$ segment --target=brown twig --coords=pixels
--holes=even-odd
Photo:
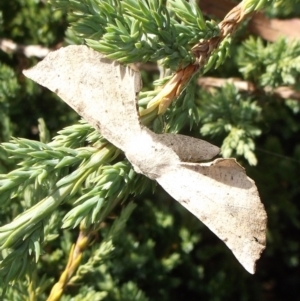
[[[225,17],[223,21],[220,22],[218,26],[220,29],[220,35],[211,39],[200,42],[193,47],[192,51],[195,56],[197,60],[197,65],[198,63],[200,69],[204,66],[212,52],[217,49],[220,44],[224,39],[226,37],[234,33],[241,22],[245,18],[245,14],[243,12],[241,3],[232,9]]]
[[[8,53],[19,53],[23,54],[27,57],[34,57],[43,58],[51,51],[49,48],[43,47],[39,45],[24,45],[18,44],[8,39],[0,39],[0,49],[5,52]]]
[[[259,36],[268,41],[272,42],[276,40],[280,37],[284,37],[289,39],[293,39],[300,38],[300,19],[296,18],[284,20],[276,19],[268,19],[264,14],[259,12],[255,14],[248,24],[248,29],[253,33]],[[208,15],[212,15],[218,18],[224,18],[227,12],[233,8],[235,4],[228,0],[201,0],[200,5],[201,10],[204,14]]]
[[[254,84],[250,82],[241,80],[242,79],[236,78],[230,78],[226,79],[224,78],[206,77],[202,77],[197,80],[198,85],[206,89],[211,89],[209,88],[214,87],[219,88],[223,86],[227,83],[233,84],[238,90],[243,91],[254,92],[256,89]]]
[[[212,87],[216,87],[218,88],[223,86],[227,83],[230,83],[234,85],[237,89],[241,91],[245,91],[254,93],[258,90],[255,85],[251,82],[242,80],[238,78],[230,78],[226,79],[222,78],[206,77],[202,77],[197,80],[199,85],[207,89],[211,88]],[[263,89],[265,93],[271,93],[283,99],[291,99],[300,100],[300,92],[295,90],[291,87],[285,86],[284,86],[273,89],[270,87],[266,87]]]

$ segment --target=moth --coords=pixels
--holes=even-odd
[[[265,248],[266,242],[266,230],[267,216],[263,205],[260,200],[254,181],[247,177],[244,169],[233,159],[216,159],[207,163],[196,163],[213,159],[219,152],[219,148],[205,141],[186,136],[174,134],[156,134],[141,124],[137,107],[137,101],[136,96],[141,88],[141,78],[139,72],[106,58],[101,54],[85,46],[68,46],[51,53],[41,62],[31,69],[23,72],[26,76],[54,92],[88,122],[99,131],[110,142],[123,151],[137,173],[141,173],[155,181],[177,201],[199,219],[225,243],[248,272],[254,273],[256,262]]]

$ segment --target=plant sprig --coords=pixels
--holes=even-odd
[[[127,197],[131,192],[143,190],[147,185],[144,179],[137,180],[130,164],[126,161],[111,164],[121,152],[112,145],[103,140],[102,144],[98,141],[92,146],[73,148],[62,146],[69,144],[68,134],[70,131],[80,137],[85,129],[85,139],[89,142],[94,141],[98,135],[83,123],[64,129],[54,141],[47,144],[41,142],[24,139],[15,139],[11,142],[3,144],[2,147],[16,160],[22,160],[20,168],[13,171],[6,175],[2,175],[0,180],[1,204],[5,204],[13,197],[24,198],[24,189],[30,185],[43,188],[45,196],[42,200],[38,199],[36,204],[18,216],[10,223],[0,227],[0,243],[2,250],[7,250],[7,254],[1,263],[0,272],[0,278],[5,279],[6,284],[16,277],[16,272],[11,270],[11,261],[18,256],[22,257],[22,267],[19,277],[28,270],[33,256],[36,262],[41,254],[42,244],[44,240],[45,228],[48,224],[51,217],[60,205],[67,202],[73,205],[73,209],[64,217],[62,227],[76,227],[80,222],[86,227],[104,220],[117,203]],[[27,249],[31,250],[29,255]]]
[[[114,1],[110,0],[102,1],[64,1],[50,0],[53,4],[60,8],[68,8],[72,22],[72,28],[81,38],[85,39],[88,45],[98,51],[104,54],[109,58],[125,63],[153,61],[161,60],[160,64],[175,71],[179,66],[183,67],[194,62],[194,57],[190,50],[193,45],[202,39],[209,39],[219,34],[219,30],[216,24],[210,21],[205,21],[199,8],[194,2],[188,3],[182,0],[169,1],[167,7],[160,1],[156,0],[150,1],[144,0]],[[179,19],[170,16],[175,14]]]

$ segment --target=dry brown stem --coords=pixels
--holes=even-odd
[[[256,93],[258,90],[255,85],[255,84],[249,81],[245,81],[238,78],[230,78],[226,79],[222,78],[206,77],[202,77],[198,79],[198,84],[203,87],[209,89],[212,87],[216,87],[218,88],[224,86],[226,83],[230,83],[234,85],[238,90],[242,91],[246,91],[254,93]],[[264,90],[265,93],[271,93],[283,99],[291,99],[300,100],[300,92],[295,90],[291,87],[285,86],[284,86],[273,89],[270,87],[265,87]]]
[[[238,78],[230,78],[226,79],[224,78],[206,77],[202,77],[197,80],[197,83],[202,87],[209,90],[212,86],[213,87],[219,88],[223,86],[227,83],[233,84],[238,90],[243,91],[254,92],[256,89],[254,84],[248,81],[244,81]]]
[[[8,39],[0,39],[0,49],[5,52],[8,53],[21,53],[27,57],[34,57],[43,58],[51,51],[49,48],[43,47],[39,45],[24,45],[18,44]]]
[[[272,42],[276,40],[280,37],[284,37],[289,39],[293,39],[300,38],[300,19],[296,18],[284,20],[276,19],[268,19],[263,13],[257,12],[251,19],[248,25],[250,32],[262,37],[264,39]],[[204,14],[208,15],[212,15],[215,17],[223,19],[227,12],[234,7],[235,4],[228,0],[201,0],[200,5],[201,10]]]
[[[226,37],[233,34],[245,16],[242,10],[241,4],[236,6],[225,16],[224,20],[220,22],[218,26],[220,29],[220,35],[211,39],[207,40],[201,41],[192,48],[192,51],[195,56],[197,60],[197,63],[201,69],[204,66],[212,52],[217,49],[220,44],[224,39]]]

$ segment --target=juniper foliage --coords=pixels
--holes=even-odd
[[[229,36],[211,56],[205,67],[191,80],[177,99],[162,116],[154,112],[143,117],[142,121],[157,132],[179,132],[207,139],[221,147],[223,157],[236,156],[256,182],[269,216],[268,246],[254,279],[242,270],[222,244],[199,222],[150,181],[135,173],[123,154],[86,123],[80,120],[53,95],[24,78],[19,71],[38,62],[35,58],[28,59],[21,53],[0,52],[0,122],[2,147],[0,151],[0,246],[0,292],[4,294],[4,300],[44,300],[66,266],[72,244],[79,241],[82,249],[81,264],[70,279],[61,300],[176,300],[202,298],[213,300],[239,299],[244,300],[265,300],[266,294],[274,296],[274,300],[294,299],[300,283],[299,272],[299,197],[300,125],[298,119],[300,111],[299,99],[283,99],[274,92],[277,87],[287,86],[299,92],[300,65],[299,58],[300,42],[282,39],[272,43],[266,42],[255,36],[248,37],[241,31],[237,40]],[[192,46],[200,40],[219,36],[217,22],[203,15],[196,2],[148,0],[127,1],[109,0],[51,0],[49,4],[33,0],[18,0],[0,3],[0,34],[19,43],[53,46],[62,41],[62,33],[70,22],[66,40],[70,43],[84,43],[114,59],[127,63],[158,63],[160,70],[169,68],[169,74],[193,62]],[[265,9],[269,15],[289,17],[297,16],[300,0],[246,0],[242,2],[246,13]],[[254,83],[257,88],[256,93],[240,90],[232,84],[208,90],[198,86],[197,79],[200,74],[225,78],[237,76]],[[143,72],[144,90],[140,93],[139,106],[144,109],[157,92],[156,88],[169,78]],[[85,232],[86,241],[77,239]],[[131,204],[127,199],[134,199],[136,205]]]

